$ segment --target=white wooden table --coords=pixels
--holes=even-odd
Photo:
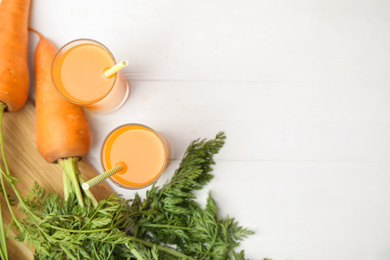
[[[134,122],[146,124],[163,133],[170,142],[173,152],[172,163],[158,183],[162,184],[172,176],[188,144],[196,138],[211,138],[220,130],[225,131],[228,138],[225,146],[216,157],[215,178],[199,195],[199,202],[203,204],[209,189],[218,203],[221,215],[235,217],[241,224],[257,232],[240,246],[246,250],[246,256],[251,259],[270,257],[275,260],[330,260],[390,259],[390,0],[270,0],[148,1],[118,0],[114,1],[72,0],[65,1],[33,0],[31,12],[30,26],[40,31],[59,47],[76,38],[93,38],[107,45],[118,59],[128,59],[130,64],[125,70],[132,91],[129,100],[119,111],[106,115],[88,113],[94,136],[92,149],[87,157],[100,171],[99,149],[106,134],[120,124]],[[30,33],[29,56],[33,68],[33,54],[38,38]],[[116,191],[131,199],[134,192],[112,186]]]

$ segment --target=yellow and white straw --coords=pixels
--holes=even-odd
[[[125,67],[129,64],[127,60],[122,60],[122,61],[116,64],[110,68],[106,70],[103,72],[104,76],[108,78],[115,74],[117,72]]]
[[[115,174],[122,170],[124,167],[125,166],[121,163],[118,164],[109,170],[95,177],[88,181],[83,183],[82,186],[83,190],[87,190],[91,187],[101,182]]]

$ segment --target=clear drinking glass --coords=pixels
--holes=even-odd
[[[110,177],[115,184],[123,188],[130,189],[140,189],[148,186],[155,182],[166,168],[169,163],[170,157],[170,147],[168,141],[159,133],[146,125],[138,124],[125,124],[116,128],[108,134],[104,141],[101,151],[101,159],[104,171],[106,171],[121,163],[125,165],[124,169]]]
[[[110,77],[105,77],[103,72],[116,64],[115,58],[108,48],[98,41],[91,39],[78,39],[65,44],[57,53],[52,64],[52,76],[53,82],[59,94],[67,100],[91,110],[101,112],[110,112],[115,110],[122,106],[126,101],[130,92],[129,83],[121,71],[119,71]]]

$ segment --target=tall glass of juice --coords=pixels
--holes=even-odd
[[[130,91],[128,83],[122,72],[118,72],[110,77],[104,76],[104,71],[116,64],[115,58],[108,48],[101,43],[91,39],[77,39],[66,44],[59,50],[54,59],[52,65],[52,77],[54,85],[61,96],[70,102],[75,103],[91,110],[102,112],[110,112],[115,110],[124,104],[128,97]]]
[[[101,156],[102,164],[105,171],[109,170],[119,163],[125,165],[124,169],[109,178],[116,184],[121,187],[129,189],[138,189],[146,187],[150,185],[158,179],[168,164],[170,159],[170,148],[166,139],[156,131],[149,127],[141,124],[125,124],[113,130],[106,138],[102,147]]]

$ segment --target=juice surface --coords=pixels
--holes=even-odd
[[[141,125],[127,125],[117,129],[107,138],[102,150],[102,159],[105,170],[107,170],[122,162],[126,165],[125,169],[111,177],[113,181],[122,186],[129,188],[138,188],[149,185],[155,180],[156,180],[164,168],[167,160],[167,156],[163,141],[151,130]]]
[[[101,46],[94,44],[85,43],[74,46],[69,49],[64,53],[56,58],[53,64],[53,80],[57,88],[63,96],[71,101],[78,103],[92,103],[101,99],[109,93],[115,82],[115,77],[107,78],[103,75],[104,70],[116,64],[109,52]]]

